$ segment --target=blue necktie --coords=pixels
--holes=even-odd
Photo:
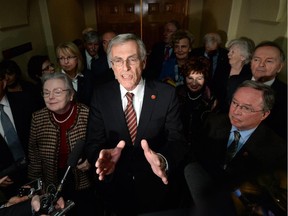
[[[10,150],[13,155],[15,161],[16,161],[25,157],[25,154],[22,147],[15,129],[9,117],[5,112],[3,108],[4,104],[0,104],[1,120],[2,128],[3,126],[4,135],[7,141],[8,146]]]

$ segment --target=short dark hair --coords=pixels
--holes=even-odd
[[[0,62],[0,76],[2,77],[6,75],[4,74],[11,73],[15,74],[18,78],[22,76],[22,72],[19,66],[15,61],[9,59],[5,59]]]
[[[181,29],[181,27],[180,23],[176,20],[171,20],[169,21],[165,24],[170,23],[171,23],[176,27],[177,31],[179,29]]]
[[[240,88],[247,87],[249,87],[262,92],[263,102],[263,111],[267,111],[265,112],[272,110],[273,107],[275,102],[275,93],[273,89],[270,86],[257,81],[251,80],[246,80],[238,86],[237,90],[235,92]]]
[[[42,75],[42,65],[45,61],[49,60],[49,57],[46,55],[37,55],[33,56],[29,59],[27,67],[28,71],[28,75],[29,75],[31,79],[36,80],[38,80]]]
[[[196,74],[203,74],[206,83],[209,76],[209,72],[210,62],[206,57],[202,56],[193,56],[187,60],[183,66],[181,71],[184,77],[186,77],[190,75],[191,71],[195,71]]]

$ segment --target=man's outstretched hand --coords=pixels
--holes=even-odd
[[[122,150],[125,146],[125,141],[120,141],[114,149],[104,149],[100,151],[99,156],[95,164],[96,168],[96,172],[99,176],[99,180],[104,180],[105,175],[108,175],[114,172],[115,168],[116,165],[121,155]]]
[[[166,172],[166,168],[165,159],[160,155],[151,150],[149,146],[147,141],[144,138],[141,142],[142,149],[144,150],[144,154],[152,169],[154,173],[155,174],[159,177],[160,177],[164,184],[168,184],[168,178]]]

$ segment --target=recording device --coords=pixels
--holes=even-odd
[[[74,148],[69,155],[67,162],[68,166],[68,167],[58,187],[57,188],[53,185],[49,185],[47,188],[47,193],[41,197],[41,207],[39,212],[42,214],[47,214],[56,216],[60,216],[72,208],[75,204],[73,201],[69,200],[66,201],[64,209],[60,209],[56,210],[54,207],[55,203],[56,203],[60,196],[59,195],[63,188],[64,183],[66,179],[66,177],[70,169],[77,166],[78,161],[83,151],[84,145],[85,145],[85,141],[81,139],[78,139],[76,143]]]
[[[41,191],[42,189],[42,181],[39,177],[38,179],[32,181],[23,186],[19,189],[18,196],[22,197],[25,196],[31,197],[35,194]]]
[[[23,158],[18,160],[8,167],[0,172],[0,178],[2,178],[6,176],[10,176],[10,175],[15,173],[20,170],[27,168],[28,163],[27,162],[26,158],[25,157]]]

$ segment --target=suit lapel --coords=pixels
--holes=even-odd
[[[152,113],[154,109],[154,107],[157,101],[157,98],[158,94],[155,88],[152,84],[152,82],[146,81],[144,93],[143,103],[140,117],[139,122],[138,128],[137,129],[137,133],[136,140],[138,140],[138,137],[143,137],[143,133],[148,125],[151,118]]]

